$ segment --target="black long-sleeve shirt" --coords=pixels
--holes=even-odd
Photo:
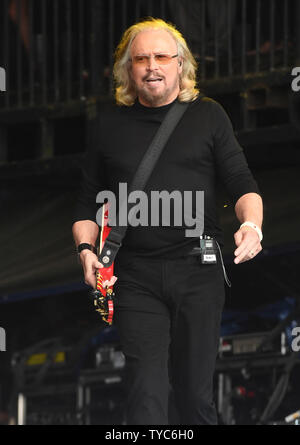
[[[178,189],[183,195],[183,191],[204,191],[204,234],[215,237],[223,245],[222,231],[219,226],[216,208],[216,180],[218,175],[228,192],[233,206],[242,195],[252,192],[259,193],[258,187],[250,171],[242,149],[235,137],[230,119],[221,105],[213,99],[200,95],[189,107],[171,136],[145,188],[150,203],[150,190],[171,192]],[[83,176],[74,221],[85,220],[96,221],[96,212],[100,205],[96,203],[96,196],[100,191],[109,190],[115,193],[118,202],[119,183],[128,183],[128,188],[139,164],[167,112],[173,104],[154,108],[142,106],[138,101],[131,107],[106,106],[94,123],[83,172]],[[185,253],[195,245],[199,245],[199,237],[185,237],[185,230],[193,228],[185,224],[184,217],[182,226],[176,226],[171,217],[171,226],[163,226],[161,218],[159,227],[144,226],[128,227],[121,251],[146,256],[155,256],[175,258]],[[195,201],[193,197],[193,217],[195,217]],[[171,216],[174,209],[171,199]],[[149,203],[149,222],[151,212]]]

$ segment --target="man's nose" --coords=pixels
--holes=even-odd
[[[153,70],[158,68],[158,64],[156,60],[155,61],[155,56],[151,55],[153,56],[149,57],[148,61],[148,65],[147,66],[149,70]]]

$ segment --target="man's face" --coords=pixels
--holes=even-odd
[[[131,50],[131,76],[135,86],[140,103],[146,106],[155,107],[166,105],[175,100],[178,95],[180,90],[179,85],[179,77],[183,68],[179,65],[180,60],[176,57],[171,59],[169,64],[161,65],[154,59],[154,55],[163,54],[173,56],[177,54],[177,45],[171,35],[166,30],[147,30],[139,33],[132,43]],[[141,55],[149,56],[145,65],[136,63],[136,57]]]

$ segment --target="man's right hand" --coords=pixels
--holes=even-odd
[[[84,249],[80,254],[79,258],[83,268],[84,274],[84,279],[86,284],[90,286],[94,289],[96,289],[96,275],[97,271],[99,268],[103,268],[103,266],[99,261],[97,255],[95,254],[91,251],[87,249]]]

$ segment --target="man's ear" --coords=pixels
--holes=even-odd
[[[178,63],[179,67],[179,74],[181,74],[183,69],[183,61],[181,58]]]

